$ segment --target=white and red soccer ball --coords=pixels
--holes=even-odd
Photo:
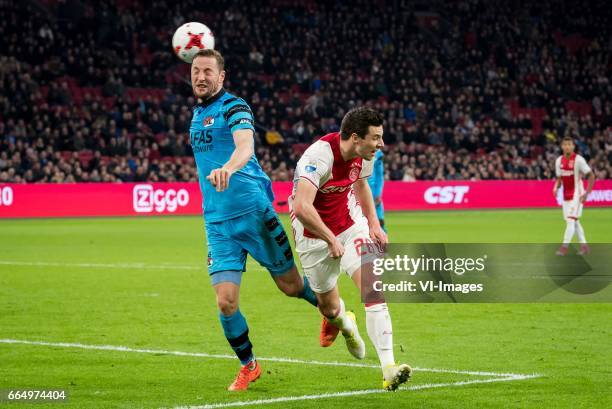
[[[204,24],[196,22],[190,22],[184,24],[177,29],[174,34],[172,40],[173,49],[176,55],[184,62],[191,63],[196,53],[205,49],[214,49],[215,41],[212,31]]]

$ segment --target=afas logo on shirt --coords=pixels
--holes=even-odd
[[[212,126],[214,123],[214,118],[210,116],[208,117],[206,117],[203,121],[203,126],[205,127]]]

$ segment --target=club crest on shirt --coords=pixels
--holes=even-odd
[[[352,167],[350,170],[349,174],[349,178],[352,182],[353,181],[357,180],[360,172],[360,169],[357,167]]]
[[[214,118],[211,116],[207,117],[203,120],[203,126],[205,127],[212,126],[214,123]]]

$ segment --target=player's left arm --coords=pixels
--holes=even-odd
[[[593,171],[588,172],[588,182],[586,191],[583,194],[580,199],[581,203],[584,203],[591,192],[593,188],[595,180],[595,176]]]
[[[580,200],[581,203],[584,203],[591,192],[593,188],[595,180],[595,176],[593,171],[588,165],[585,159],[582,156],[577,164],[579,167],[579,171],[586,176],[588,176],[588,182],[586,191],[581,195]]]
[[[357,200],[360,204],[364,215],[368,221],[370,236],[372,239],[382,244],[386,244],[388,241],[386,233],[382,229],[377,216],[373,198],[371,190],[365,178],[361,178],[354,183],[354,190]]]

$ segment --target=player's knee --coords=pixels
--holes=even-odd
[[[339,307],[333,308],[335,307],[327,307],[319,306],[319,311],[320,309],[321,314],[327,318],[333,318],[337,317],[340,313],[340,309]]]
[[[340,312],[340,307],[339,303],[323,302],[322,303],[319,299],[318,307],[321,314],[328,318],[333,318],[337,317]]]
[[[237,298],[227,295],[217,295],[217,305],[219,310],[223,315],[228,316],[233,314],[237,311],[238,307],[238,302]]]
[[[386,311],[388,311],[388,307],[386,303],[384,302],[377,302],[375,303],[366,303],[365,308],[366,312],[369,313],[376,313]]]
[[[301,293],[303,290],[303,285],[300,285],[300,283],[290,282],[278,282],[277,285],[280,290],[286,295],[290,297],[298,297]]]

